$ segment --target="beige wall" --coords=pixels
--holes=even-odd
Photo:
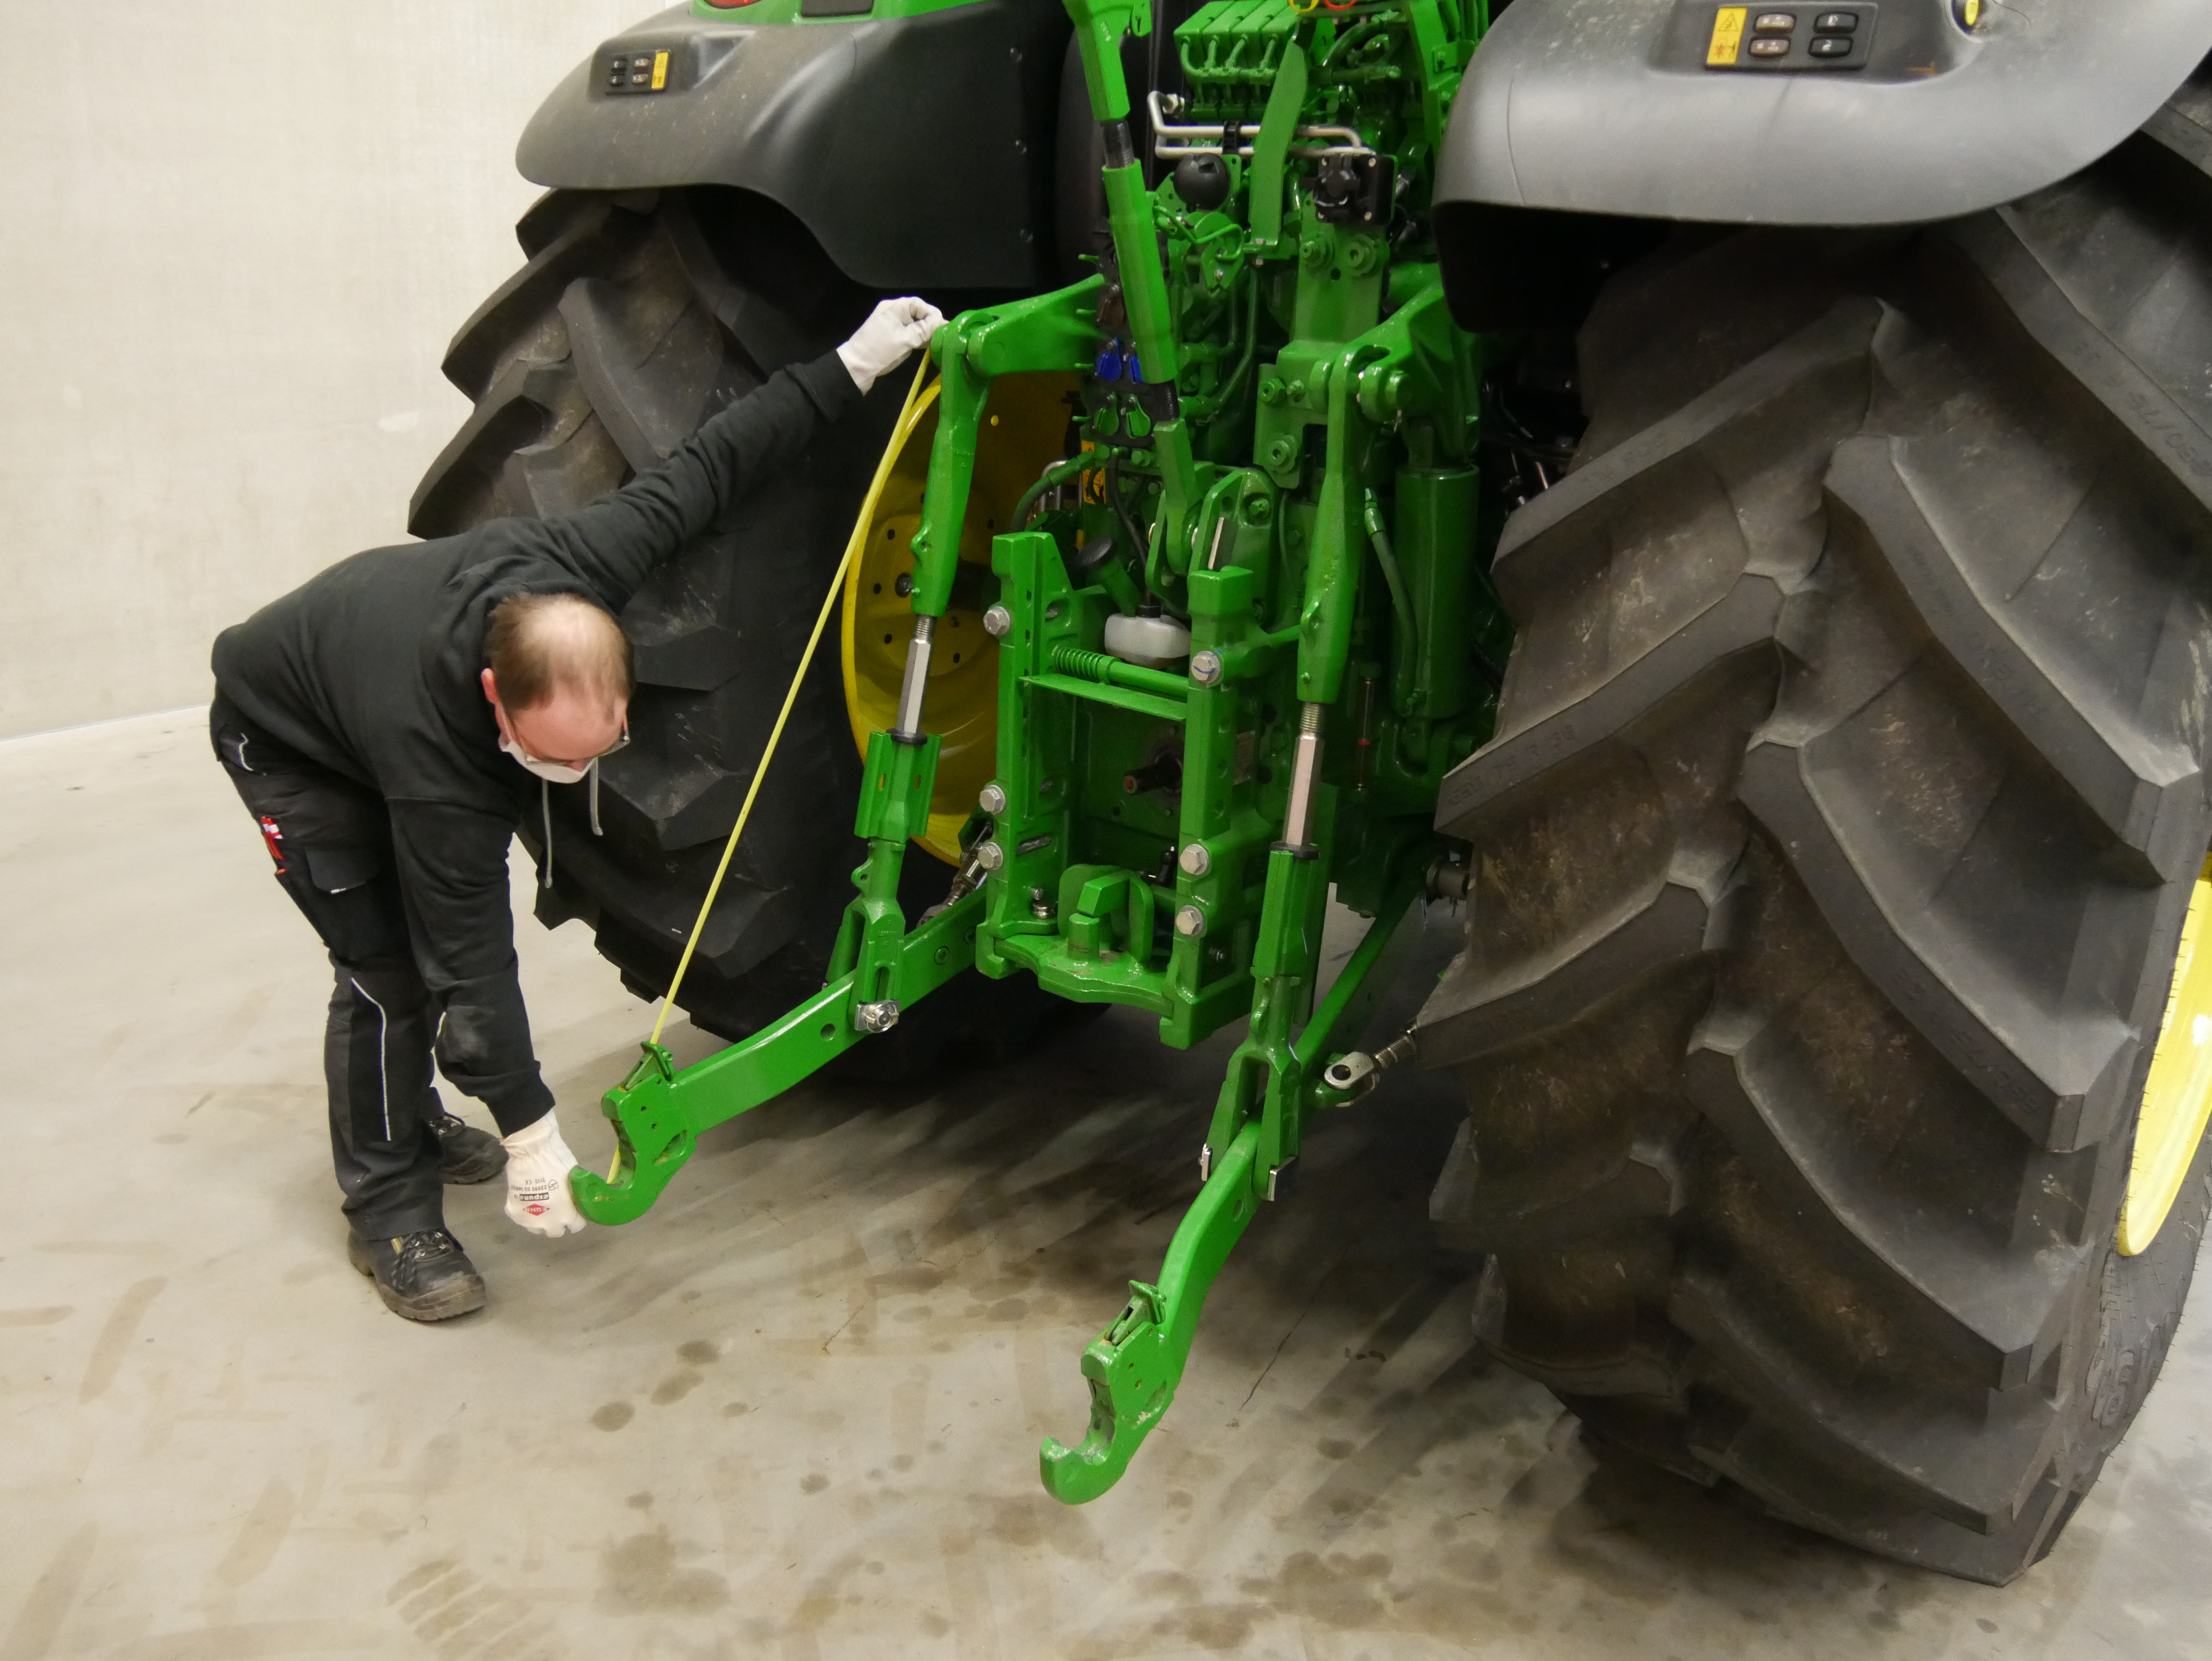
[[[466,411],[436,367],[451,333],[520,259],[511,226],[538,192],[514,171],[513,145],[538,100],[604,37],[658,9],[652,0],[160,0],[105,5],[0,0],[0,46],[9,66],[0,99],[0,737],[203,700],[208,642],[216,630],[347,551],[400,538],[411,488]]]

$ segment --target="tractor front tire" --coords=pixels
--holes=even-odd
[[[1486,1255],[1476,1327],[1490,1352],[1552,1388],[1601,1446],[1628,1450],[1701,1482],[1734,1482],[1782,1517],[1883,1556],[2002,1584],[2046,1553],[2142,1403],[2174,1335],[2208,1208],[2204,1147],[2148,1251],[2115,1250],[2137,1110],[2206,837],[2212,648],[2212,179],[2155,124],[2100,164],[2030,198],[1956,223],[1873,234],[1689,231],[1613,280],[1579,338],[1587,429],[1573,471],[1509,521],[1495,575],[1519,630],[1495,739],[1446,782],[1438,823],[1474,848],[1467,946],[1423,1014],[1422,1060],[1462,1073],[1469,1114],[1431,1202],[1444,1238]]]

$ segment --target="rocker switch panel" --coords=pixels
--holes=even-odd
[[[1859,0],[1859,3],[1825,9],[1811,6],[1721,5],[1710,10],[1704,60],[1707,70],[1799,71],[1856,70],[1865,66],[1871,53],[1879,7],[1873,0]]]

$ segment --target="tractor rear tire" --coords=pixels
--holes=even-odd
[[[846,338],[878,296],[847,280],[796,219],[765,199],[736,190],[700,188],[630,194],[552,192],[517,227],[527,263],[482,306],[452,342],[443,368],[477,408],[417,487],[409,529],[431,538],[501,515],[546,517],[574,508],[659,462],[702,421],[784,367],[813,359]],[[550,882],[540,885],[536,913],[548,927],[581,918],[633,993],[649,1001],[664,994],[898,411],[905,380],[892,375],[817,442],[800,467],[752,489],[730,516],[656,572],[621,616],[639,674],[628,747],[604,764],[598,836],[583,790],[554,791]],[[811,669],[678,998],[696,1025],[732,1040],[750,1034],[818,989],[864,846],[852,833],[860,768],[848,727],[834,636]],[[885,1035],[848,1054],[843,1071],[903,1076],[970,1037],[1000,1052],[1026,1043],[1051,1005],[1027,978],[991,983],[969,973],[944,987]],[[915,849],[906,860],[901,901],[910,920],[943,897],[953,873]],[[545,867],[544,837],[533,818],[522,839]]]
[[[1578,340],[1588,428],[1571,472],[1510,520],[1495,568],[1518,632],[1495,739],[1446,781],[1438,823],[1475,850],[1466,947],[1422,1015],[1421,1058],[1462,1072],[1470,1111],[1431,1202],[1445,1240],[1486,1255],[1475,1324],[1489,1351],[1552,1389],[1594,1438],[1704,1483],[1735,1482],[1781,1517],[1884,1556],[2000,1585],[2046,1554],[2142,1403],[2174,1335],[2211,1197],[2203,1144],[2160,1234],[2136,1257],[2114,1249],[2139,1104],[2209,827],[2204,775],[2212,665],[2212,144],[2193,155],[2153,125],[2094,167],[2008,207],[1939,226],[1862,234],[1687,230],[1612,282]]]

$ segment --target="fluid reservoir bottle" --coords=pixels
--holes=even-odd
[[[1107,653],[1123,660],[1145,667],[1171,671],[1184,662],[1189,655],[1191,636],[1187,626],[1163,615],[1157,601],[1147,600],[1135,616],[1116,613],[1106,620],[1103,643]]]

